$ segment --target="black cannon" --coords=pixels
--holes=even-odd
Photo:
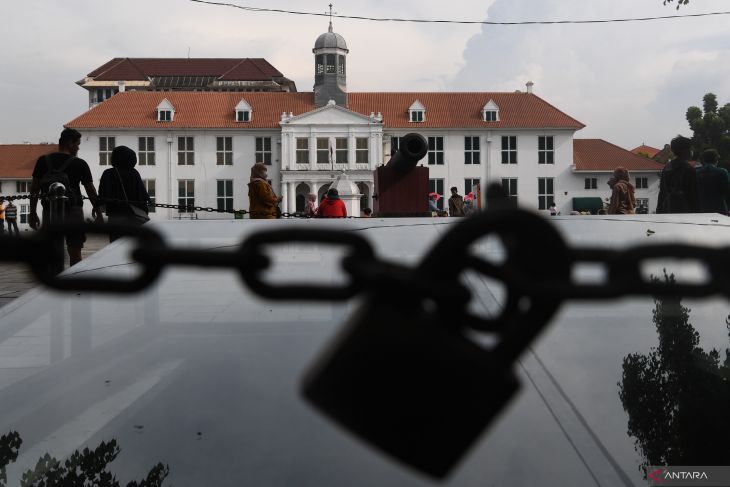
[[[428,142],[424,137],[418,134],[412,133],[401,138],[398,152],[393,155],[387,165],[376,168],[374,178],[375,182],[374,209],[376,216],[389,217],[413,217],[432,216],[428,209],[429,171],[427,167],[420,167],[416,165],[428,154]]]

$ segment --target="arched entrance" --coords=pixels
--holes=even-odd
[[[300,183],[296,188],[296,212],[303,212],[305,208],[307,195],[311,192],[310,186],[306,183]]]
[[[357,182],[357,186],[361,195],[360,205],[361,209],[370,208],[372,209],[370,205],[370,196],[369,187],[367,183],[363,182]]]
[[[324,196],[330,187],[332,183],[327,183],[320,187],[320,188],[318,192],[318,202],[321,202]]]

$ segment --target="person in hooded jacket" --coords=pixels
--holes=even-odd
[[[134,211],[129,205],[135,206],[147,214],[149,210],[150,198],[139,173],[135,168],[137,161],[136,153],[131,149],[125,146],[119,146],[112,150],[111,159],[111,168],[105,170],[100,179],[99,190],[99,197],[103,199],[118,200],[122,201],[108,201],[104,204],[109,223],[120,223],[140,225],[145,222],[134,217]],[[110,234],[110,243],[117,239],[118,235]],[[124,200],[130,202],[125,204]]]
[[[249,210],[251,219],[275,219],[280,217],[280,210],[278,205],[282,201],[283,197],[279,196],[277,197],[267,179],[268,171],[267,166],[261,163],[255,163],[251,170],[251,175],[249,185]]]
[[[347,211],[344,203],[339,196],[338,190],[334,188],[330,188],[327,192],[326,196],[317,209],[316,217],[321,218],[343,218],[347,217]]]
[[[609,183],[612,189],[612,193],[607,212],[609,214],[634,214],[636,205],[635,194],[635,188],[630,182],[630,178],[628,170],[623,167],[617,167],[614,172],[613,178],[611,178],[612,184]]]

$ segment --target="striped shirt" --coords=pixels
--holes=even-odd
[[[17,220],[17,206],[12,205],[14,206],[9,206],[5,208],[5,219],[10,221],[13,220]]]

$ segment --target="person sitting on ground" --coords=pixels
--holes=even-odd
[[[433,192],[429,194],[428,198],[429,210],[433,213],[437,213],[440,211],[437,203],[441,196],[434,192]]]
[[[119,223],[135,225],[141,225],[146,222],[140,218],[136,218],[132,205],[142,211],[146,216],[149,212],[150,198],[139,173],[135,168],[137,161],[137,154],[127,146],[118,146],[113,149],[111,156],[111,168],[105,170],[100,179],[99,188],[99,196],[104,205],[109,223]],[[109,238],[111,242],[115,241],[119,236],[110,234]],[[103,201],[106,199],[119,201]]]
[[[660,185],[657,209],[657,213],[690,213],[697,212],[699,208],[697,190],[697,182],[695,169],[689,162],[692,156],[692,141],[686,137],[678,136],[671,141],[671,149],[676,158],[667,163],[661,173]]]
[[[473,192],[469,192],[464,198],[464,211],[466,217],[474,213],[475,209],[475,198]]]
[[[310,218],[315,217],[317,208],[317,195],[313,193],[309,193],[307,196],[307,200],[305,206],[304,213],[305,217]]]
[[[370,218],[372,214],[372,209],[368,208],[364,208],[366,209],[363,209],[363,217],[366,218]]]
[[[704,213],[719,213],[725,215],[728,213],[728,206],[727,202],[730,195],[730,175],[726,169],[717,167],[719,156],[718,152],[713,149],[708,149],[703,152],[702,157],[703,166],[696,169],[698,189],[699,212]]]
[[[611,200],[608,207],[607,213],[612,215],[619,214],[634,214],[636,205],[635,196],[635,191],[634,187],[630,182],[630,178],[628,170],[623,167],[619,167],[614,170]]]
[[[338,191],[336,188],[330,188],[327,192],[325,199],[321,202],[316,215],[317,218],[343,218],[347,217],[347,211],[344,202],[340,199]]]
[[[251,219],[277,219],[280,215],[280,210],[278,205],[282,201],[283,197],[277,197],[267,179],[268,171],[267,166],[261,163],[255,163],[251,170],[250,184],[248,184],[249,190],[249,210]]]
[[[458,194],[458,190],[457,187],[450,187],[451,195],[448,201],[449,207],[449,213],[451,217],[461,217],[465,216],[464,205],[464,201],[462,196]]]

